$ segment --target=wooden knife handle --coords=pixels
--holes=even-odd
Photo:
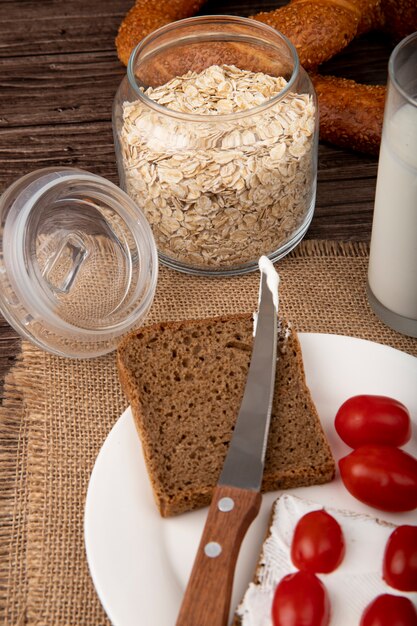
[[[217,486],[214,491],[205,526],[177,620],[176,626],[226,626],[228,619],[235,567],[241,544],[248,528],[259,512],[262,497],[259,492],[225,486]]]

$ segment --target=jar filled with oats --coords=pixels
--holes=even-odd
[[[294,46],[279,32],[259,22],[250,19],[226,16],[205,16],[179,21],[163,27],[143,40],[132,53],[127,72],[115,98],[113,123],[120,184],[145,214],[154,234],[161,262],[178,270],[201,274],[238,274],[256,269],[259,256],[266,255],[274,261],[285,255],[300,242],[313,218],[316,189],[318,128],[316,95],[308,76],[300,66]]]

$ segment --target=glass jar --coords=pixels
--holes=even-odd
[[[85,171],[64,167],[59,169],[49,168],[38,170],[23,177],[8,188],[0,199],[0,311],[9,323],[24,337],[44,349],[57,355],[71,357],[93,357],[112,351],[122,335],[143,321],[153,300],[157,278],[157,250],[151,230],[142,213],[129,197],[115,185],[105,179]]]
[[[259,256],[266,254],[273,262],[285,255],[301,241],[312,219],[315,204],[317,169],[318,125],[317,103],[314,89],[307,74],[300,66],[295,48],[282,34],[262,23],[245,18],[225,16],[204,16],[179,21],[163,27],[145,38],[132,53],[127,71],[115,98],[113,124],[120,185],[143,211],[153,231],[161,262],[178,270],[200,274],[236,274],[256,270]]]

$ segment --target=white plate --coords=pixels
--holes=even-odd
[[[173,626],[175,621],[205,520],[206,510],[197,511],[169,519],[161,519],[154,503],[140,445],[129,408],[119,419],[108,436],[98,456],[90,480],[85,507],[85,544],[90,571],[99,597],[112,623],[117,626]],[[413,419],[413,439],[403,448],[417,456],[417,358],[392,348],[360,339],[333,335],[300,333],[307,380],[335,458],[339,458],[350,451],[336,435],[333,425],[335,413],[344,400],[359,393],[380,394],[395,397],[407,406]],[[260,514],[251,527],[243,543],[236,570],[232,607],[236,606],[253,574],[267,525],[272,502],[280,493],[275,492],[264,495]],[[322,486],[295,489],[288,492],[329,506],[367,513],[397,523],[415,523],[416,511],[400,514],[378,513],[350,496],[337,477],[333,482]]]

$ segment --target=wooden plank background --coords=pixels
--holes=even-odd
[[[0,0],[0,193],[15,180],[26,173],[45,166],[78,166],[117,182],[111,123],[112,100],[126,70],[117,59],[114,40],[119,25],[133,0]],[[376,158],[320,144],[316,213],[306,237],[350,241],[368,241],[370,237],[377,162]],[[371,83],[385,83],[388,58],[393,45],[387,37],[373,32],[355,41],[342,53],[322,67],[322,71]],[[201,12],[207,14],[231,14],[247,16],[262,10],[271,10],[285,1],[209,0]],[[0,316],[0,384],[18,349],[17,335]]]

